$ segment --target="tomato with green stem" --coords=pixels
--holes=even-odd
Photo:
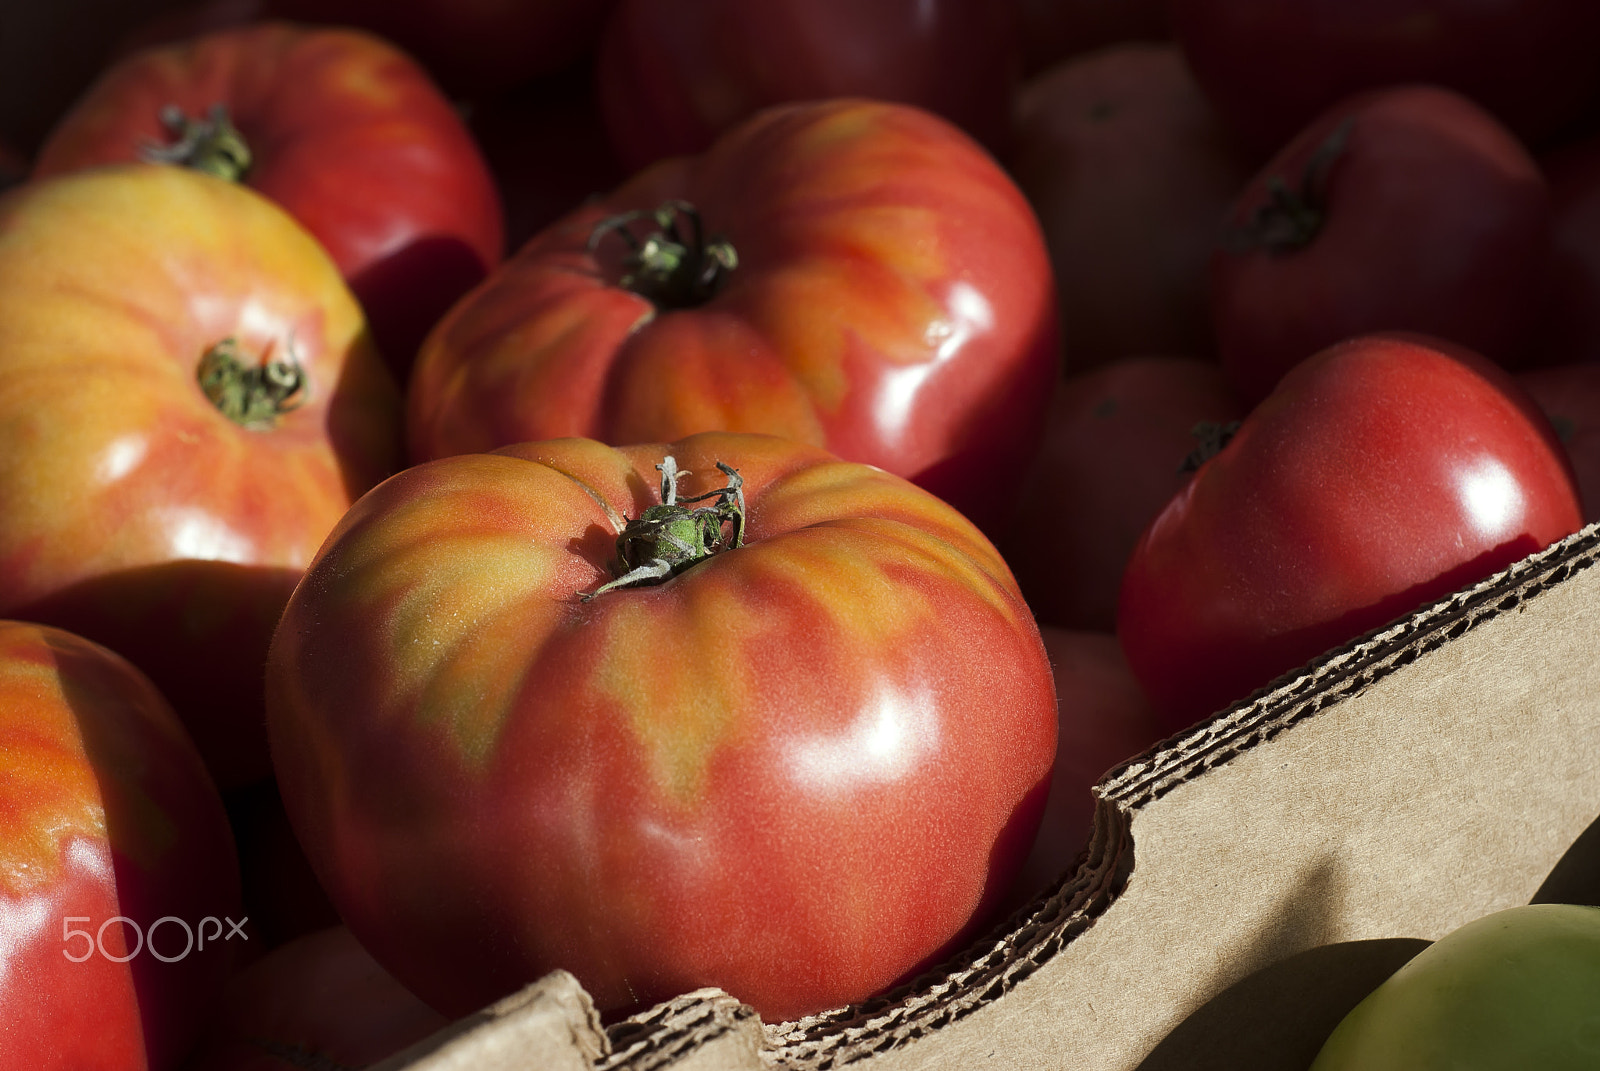
[[[306,851],[346,924],[399,980],[445,1014],[462,1015],[558,967],[572,971],[608,1014],[650,1003],[716,984],[778,1021],[866,998],[936,962],[989,923],[1026,854],[1044,804],[1057,737],[1053,682],[1039,633],[1001,558],[973,524],[937,498],[886,472],[776,437],[709,432],[672,444],[613,448],[582,438],[523,444],[420,464],[383,483],[351,507],[290,600],[268,660],[269,724],[283,800]]]
[[[729,132],[705,156],[664,161],[542,232],[447,315],[425,342],[408,391],[407,431],[414,461],[561,436],[584,436],[615,444],[676,439],[710,429],[770,433],[817,445],[847,459],[877,465],[935,492],[983,523],[1002,521],[1039,434],[1059,356],[1050,266],[1033,210],[995,161],[951,125],[917,108],[846,99],[769,109]]]

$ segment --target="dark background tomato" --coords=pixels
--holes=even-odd
[[[1549,255],[1549,194],[1543,175],[1522,144],[1488,113],[1457,93],[1415,85],[1381,90],[1345,100],[1318,118],[1262,168],[1236,199],[1210,269],[1212,319],[1221,359],[1242,399],[1252,403],[1264,397],[1285,372],[1320,349],[1361,333],[1386,330],[1423,331],[1471,348],[1508,367],[1526,363],[1534,352]]]
[[[1197,78],[1230,123],[1260,149],[1272,152],[1325,108],[1350,93],[1398,83],[1431,82],[1452,88],[1480,102],[1529,143],[1544,144],[1578,120],[1600,89],[1600,67],[1593,60],[1600,43],[1600,5],[1576,0],[1170,0],[1174,30]]]
[[[1191,477],[1181,470],[1186,458],[1201,445],[1195,433],[1197,424],[1223,425],[1245,415],[1216,364],[1195,358],[1151,356],[1122,359],[1069,378],[1058,386],[1046,424],[1044,442],[1024,485],[1018,508],[999,543],[1031,608],[1041,622],[1076,629],[1114,630],[1119,586],[1129,556],[1145,528]]]
[[[1477,354],[1415,336],[1366,336],[1329,348],[1298,366],[1243,422],[1237,433],[1152,523],[1131,556],[1119,602],[1118,632],[1130,665],[1170,731],[1178,731],[1319,654],[1524,557],[1582,526],[1581,509],[1565,455],[1549,422],[1509,375]]]
[[[1025,72],[1030,74],[1045,70],[1063,60],[1106,46],[1132,41],[1161,41],[1171,39],[1169,0],[1017,0],[1020,38]]]
[[[1228,207],[1250,175],[1245,158],[1237,152],[1172,45],[1132,44],[1115,46],[1064,62],[1028,82],[1018,98],[1016,143],[1009,159],[1010,171],[1036,211],[1050,252],[1062,322],[1065,367],[1075,372],[1120,357],[1157,353],[1208,354],[1214,348],[1206,300],[1206,267]]]
[[[770,104],[838,97],[862,97],[912,104],[940,114],[996,150],[1009,136],[1012,97],[1020,70],[1013,3],[994,0],[783,0],[620,0],[600,42],[598,72],[602,110],[617,155],[633,168],[667,156],[704,151],[720,133]]]
[[[1551,420],[1573,467],[1587,522],[1600,521],[1600,362],[1587,362],[1534,369],[1517,374],[1517,380]]]

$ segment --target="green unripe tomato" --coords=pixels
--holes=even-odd
[[[1330,1036],[1310,1071],[1560,1071],[1592,1071],[1600,1067],[1600,907],[1543,904],[1504,909],[1459,927],[1418,954],[1351,1011]]]

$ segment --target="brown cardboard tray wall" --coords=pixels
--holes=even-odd
[[[974,1067],[1114,1071],[1223,1068],[1304,1070],[1342,1014],[1427,942],[1487,912],[1534,901],[1600,903],[1600,573],[1600,526],[1591,526],[1550,549],[1316,661],[1178,738],[1115,769],[1100,783],[1094,836],[1078,870],[948,967],[878,1001],[785,1024],[763,1024],[748,1007],[715,989],[691,993],[605,1030],[575,979],[560,971],[382,1065],[380,1071],[516,1071],[577,1068],[638,1071],[860,1068],[881,1071]]]

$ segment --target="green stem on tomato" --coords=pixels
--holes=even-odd
[[[239,426],[251,429],[265,429],[275,426],[279,417],[299,406],[304,400],[305,373],[293,355],[271,358],[259,364],[248,364],[241,358],[237,340],[226,338],[211,347],[203,354],[197,369],[197,380],[201,389],[220,413]]]
[[[739,264],[735,248],[722,236],[706,240],[697,208],[685,201],[671,199],[652,211],[635,210],[606,218],[593,228],[587,244],[592,253],[607,234],[616,234],[629,248],[619,285],[649,299],[653,304],[665,309],[688,309],[709,302]],[[642,238],[634,233],[631,225],[642,220],[653,226]],[[678,226],[683,219],[691,224],[687,235]]]
[[[1297,188],[1292,188],[1282,175],[1271,175],[1266,180],[1267,200],[1254,211],[1247,223],[1226,232],[1223,245],[1231,252],[1244,252],[1258,247],[1272,253],[1287,253],[1306,247],[1316,238],[1326,220],[1329,177],[1334,166],[1345,150],[1354,122],[1352,115],[1340,123],[1316,149],[1308,160]]]
[[[147,143],[140,151],[141,158],[147,162],[172,164],[203,172],[231,182],[241,182],[252,165],[253,156],[247,143],[230,119],[226,105],[213,104],[206,117],[190,117],[174,104],[162,109],[161,120],[173,139],[167,144]]]

